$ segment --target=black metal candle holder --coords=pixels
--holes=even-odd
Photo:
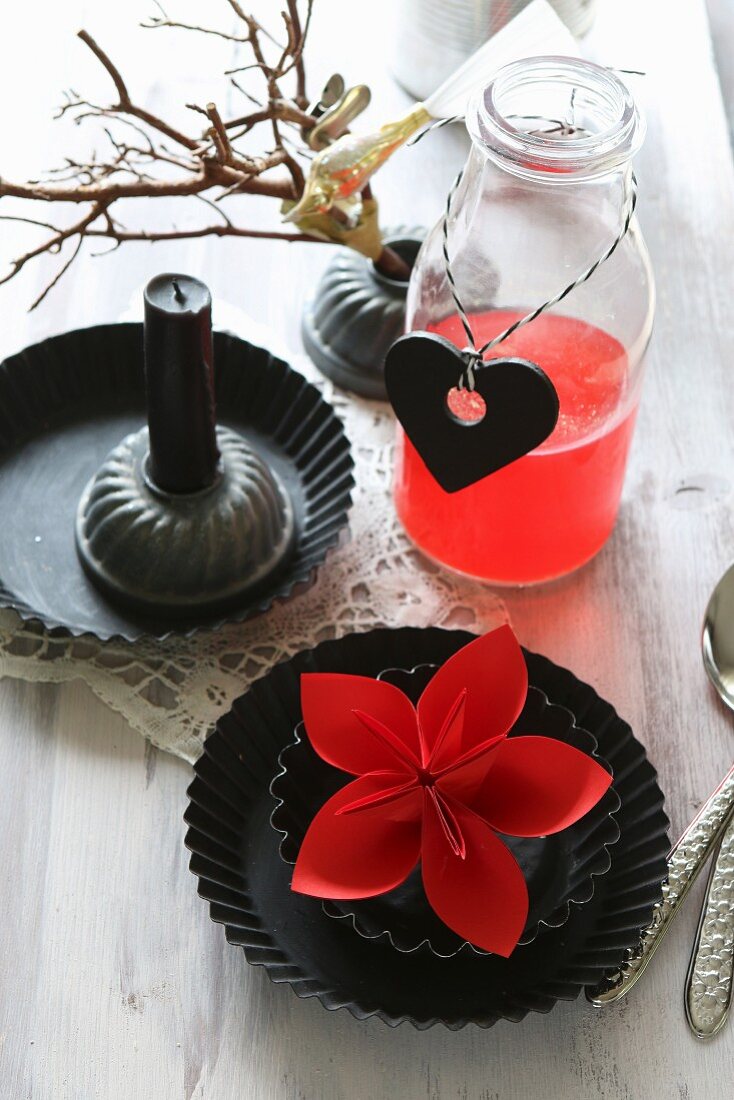
[[[351,453],[339,419],[315,388],[282,361],[228,333],[210,333],[206,288],[181,276],[178,286],[193,306],[168,334],[154,315],[163,292],[155,279],[146,297],[146,330],[139,324],[106,325],[63,334],[29,348],[0,364],[0,510],[4,532],[0,543],[0,603],[53,629],[133,640],[146,634],[158,637],[247,618],[306,585],[344,529],[353,485]]]
[[[305,349],[319,370],[339,386],[365,397],[383,400],[387,399],[384,381],[384,362],[387,351],[405,329],[405,305],[409,282],[383,276],[371,261],[353,250],[342,249],[336,255],[322,276],[304,310],[301,332]],[[426,231],[419,227],[398,227],[386,234],[385,240],[412,268]]]
[[[77,549],[88,576],[111,599],[152,614],[205,614],[222,610],[259,585],[283,565],[294,548],[294,508],[287,488],[261,455],[242,435],[227,429],[216,429],[210,295],[205,285],[189,277],[162,275],[151,281],[145,292],[145,361],[148,426],[127,437],[113,449],[85,489],[77,509],[76,530]]]

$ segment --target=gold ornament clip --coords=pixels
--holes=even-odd
[[[367,134],[346,134],[320,152],[313,160],[303,194],[298,202],[286,214],[284,220],[299,224],[302,218],[328,214],[331,208],[343,203],[362,190],[375,172],[422,126],[432,119],[424,105],[418,104],[400,120],[386,124],[377,131]]]

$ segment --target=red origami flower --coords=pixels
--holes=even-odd
[[[544,836],[568,828],[591,809],[608,788],[612,778],[597,762],[568,744],[543,736],[507,736],[525,704],[528,682],[525,660],[511,628],[504,626],[463,647],[436,672],[415,706],[396,686],[366,677],[334,674],[303,674],[301,684],[303,718],[311,744],[325,761],[359,777],[338,791],[318,812],[304,838],[295,867],[292,890],[329,899],[356,899],[382,894],[403,883],[420,858],[424,891],[434,911],[453,931],[476,946],[508,957],[524,930],[528,909],[527,887],[516,860],[497,833],[526,837]]]

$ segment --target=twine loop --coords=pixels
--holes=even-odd
[[[449,247],[449,230],[448,225],[454,199],[463,177],[464,168],[458,173],[448,192],[442,224],[442,248],[447,282],[459,318],[469,343],[460,353],[465,365],[457,382],[457,388],[474,391],[476,382],[476,371],[487,367],[492,362],[484,359],[485,353],[496,347],[517,331],[566,298],[572,291],[592,277],[599,267],[612,256],[629,231],[636,207],[638,189],[636,177],[630,166],[626,171],[621,225],[616,237],[601,255],[572,281],[560,291],[478,348],[470,321],[459,294],[452,268]],[[433,123],[416,136],[409,144],[414,144],[432,130],[462,120],[464,116],[453,116]],[[557,132],[559,127],[568,128],[570,132],[583,132],[570,122],[548,119],[554,125],[548,132]],[[572,115],[575,97],[572,93],[570,109]],[[617,70],[625,73],[632,70]]]
[[[473,346],[467,346],[460,352],[465,365],[459,378],[457,384],[457,389],[465,389],[470,392],[474,392],[476,385],[476,379],[475,374],[476,370],[484,366],[484,361],[481,353]]]

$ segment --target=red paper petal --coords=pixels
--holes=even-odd
[[[527,693],[527,669],[521,649],[510,627],[503,626],[477,639],[461,649],[438,670],[422,694],[417,710],[422,733],[428,752],[432,751],[450,709],[461,692],[467,690],[460,752],[465,753],[475,746],[495,736],[507,733],[522,710]],[[438,768],[452,761],[444,752],[450,747],[456,756],[457,746],[444,744],[430,766]]]
[[[354,712],[361,711],[375,719],[397,737],[417,763],[420,759],[416,713],[410,701],[396,686],[367,677],[324,673],[306,673],[301,676],[301,706],[306,730],[311,744],[324,760],[343,770],[359,775],[383,769],[402,770],[405,765],[384,739],[376,736]]]
[[[411,752],[398,736],[376,718],[361,710],[355,708],[352,713],[366,728],[368,732],[393,754],[403,767],[413,772],[417,766],[417,761]]]
[[[336,811],[337,816],[359,812],[365,809],[381,806],[387,808],[390,814],[392,804],[402,799],[404,794],[418,787],[418,778],[415,777],[406,781],[401,781],[397,785],[374,791],[367,795],[359,798]],[[382,775],[389,778],[390,782],[394,781],[395,776],[391,773],[370,773],[374,776]]]
[[[448,800],[444,798],[434,786],[426,787],[426,792],[432,803],[434,812],[441,827],[447,842],[453,853],[464,860],[466,853],[464,838],[459,824]]]
[[[482,819],[456,802],[452,802],[452,809],[464,840],[465,859],[453,854],[431,802],[426,798],[422,843],[422,876],[425,891],[430,904],[441,920],[457,934],[477,947],[508,957],[516,945],[527,921],[528,903],[527,888],[521,871],[511,852]]]
[[[432,750],[431,759],[432,770],[437,771],[457,759],[461,754],[467,693],[465,687],[459,694],[447,712],[443,720],[442,725]]]
[[[435,774],[435,781],[439,789],[465,804],[469,804],[483,784],[494,761],[494,752],[505,739],[505,735],[500,735],[471,749],[442,771]]]
[[[511,737],[501,743],[493,755],[493,763],[485,781],[471,802],[471,807],[498,831],[517,836],[543,836],[561,831],[581,819],[599,800],[611,784],[611,775],[590,757],[573,747],[551,738],[538,736]]]
[[[297,892],[323,898],[346,899],[369,897],[391,890],[405,880],[419,858],[421,834],[422,789],[415,788],[387,806],[365,808],[353,813],[339,814],[341,809],[363,798],[394,786],[401,778],[398,773],[364,776],[346,785],[325,804],[313,820],[301,845],[292,880],[292,889]]]

